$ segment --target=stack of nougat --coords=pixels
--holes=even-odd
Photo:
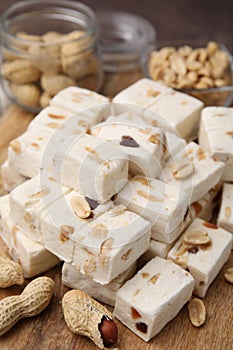
[[[177,314],[193,293],[200,297],[204,297],[210,285],[230,255],[232,244],[233,222],[233,163],[233,109],[220,107],[204,107],[199,100],[148,79],[142,79],[116,95],[111,103],[108,98],[94,92],[76,87],[70,87],[58,93],[50,102],[33,120],[25,133],[10,143],[7,160],[2,167],[3,184],[10,194],[0,198],[0,222],[1,236],[8,247],[12,257],[21,263],[25,277],[33,277],[63,261],[62,282],[69,287],[83,290],[99,300],[115,307],[114,315],[145,341],[149,340],[163,328]],[[216,226],[211,221],[222,184],[223,188],[221,207]],[[198,143],[191,141],[198,136]]]

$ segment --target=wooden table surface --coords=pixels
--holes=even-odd
[[[211,39],[222,42],[233,52],[233,23],[232,19],[233,13],[233,0],[227,0],[223,2],[194,0],[196,1],[175,0],[157,2],[153,0],[138,1],[134,0],[120,0],[116,1],[99,0],[95,2],[88,0],[82,1],[96,10],[112,9],[137,13],[143,16],[152,22],[158,31],[158,45],[181,42],[205,42]],[[119,329],[119,349],[124,350],[220,350],[233,350],[233,286],[224,280],[223,271],[228,267],[233,266],[233,252],[230,258],[210,288],[204,300],[207,310],[207,319],[205,325],[199,329],[192,326],[188,318],[187,305],[183,308],[177,317],[172,321],[153,339],[148,343],[144,342],[125,327],[117,321]],[[72,334],[66,326],[63,317],[61,305],[62,296],[68,289],[61,284],[61,265],[43,274],[54,278],[56,287],[54,296],[47,309],[38,316],[19,321],[8,333],[0,338],[0,350],[93,350],[97,348],[86,338]],[[9,141],[24,131],[33,116],[12,105],[4,117],[0,119],[0,164],[6,157],[7,148]],[[27,280],[23,286],[15,286],[0,290],[0,299],[10,295],[19,294],[30,280]],[[12,0],[0,0],[0,12],[4,10],[11,4],[18,1]],[[0,240],[0,249],[6,249],[4,245]],[[0,185],[0,194],[3,192]]]

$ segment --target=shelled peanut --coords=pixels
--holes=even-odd
[[[48,305],[50,301],[53,294],[54,288],[54,283],[52,279],[48,277],[38,277],[27,285],[21,294],[16,296],[10,296],[5,298],[0,301],[0,336],[4,334],[16,323],[21,319],[27,317],[31,317],[37,315],[43,311]]]
[[[173,88],[183,90],[190,89],[199,90],[213,88],[219,88],[233,84],[232,83],[231,66],[230,57],[226,50],[222,49],[216,42],[211,41],[207,43],[206,47],[196,48],[194,49],[187,45],[176,48],[172,47],[164,47],[157,51],[152,52],[149,60],[148,67],[150,76],[153,80],[160,81]],[[194,96],[203,100],[206,105],[213,104],[221,105],[224,99],[228,98],[228,95],[217,96],[216,93],[210,94],[200,93],[198,91],[198,94],[194,93]]]
[[[90,37],[83,35],[86,33],[81,30],[76,30],[67,34],[63,34],[56,32],[48,32],[41,36],[27,34],[22,32],[15,33],[18,39],[16,48],[3,48],[3,62],[1,70],[2,77],[7,81],[8,89],[17,102],[30,107],[40,107],[44,108],[55,94],[64,88],[75,85],[95,90],[99,90],[102,80],[102,72],[100,64],[91,45],[91,41]]]

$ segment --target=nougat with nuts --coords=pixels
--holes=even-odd
[[[189,271],[195,280],[195,285],[194,294],[200,297],[204,297],[209,287],[229,257],[231,252],[232,242],[232,234],[225,230],[201,219],[196,218],[177,242],[168,254],[168,258]]]
[[[184,305],[191,297],[194,286],[194,279],[190,274],[169,260],[158,257],[153,259],[131,279],[124,284],[118,291],[114,311],[114,315],[133,332],[144,340],[148,341],[163,329],[164,326],[175,317]]]

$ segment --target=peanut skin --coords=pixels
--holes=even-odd
[[[23,271],[21,266],[17,263],[11,260],[7,255],[1,254],[0,257],[0,288],[6,288],[11,286],[15,284],[22,285],[24,282]]]
[[[54,283],[52,279],[47,277],[39,277],[28,284],[25,288],[21,295],[17,296],[12,296],[4,298],[0,302],[0,336],[4,334],[16,323],[21,319],[25,317],[29,317],[37,315],[45,309],[48,305],[50,301],[53,294],[54,288]]]

